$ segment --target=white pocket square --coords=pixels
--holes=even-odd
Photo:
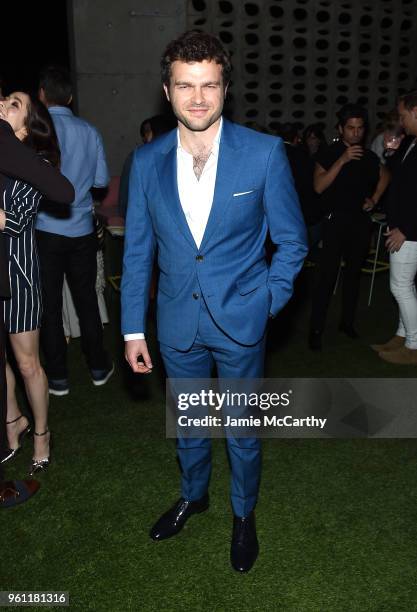
[[[255,191],[254,189],[252,190],[241,192],[235,193],[234,192],[233,197],[236,197],[249,194],[254,192]]]

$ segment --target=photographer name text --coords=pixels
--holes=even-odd
[[[228,415],[224,418],[217,416],[206,416],[199,418],[182,415],[177,419],[179,427],[201,427],[205,428],[210,427],[291,427],[300,428],[304,427],[324,429],[327,419],[325,418],[318,418],[314,416],[310,416],[303,418],[298,418],[288,415],[281,417],[274,415],[269,416],[265,414],[260,418],[252,416],[242,418],[232,417]]]

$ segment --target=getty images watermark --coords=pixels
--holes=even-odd
[[[171,438],[186,437],[194,438],[209,437],[245,437],[278,438],[328,437],[343,438],[368,437],[386,438],[417,437],[417,380],[413,378],[403,379],[167,379],[166,435]]]
[[[212,389],[202,389],[198,392],[182,392],[177,395],[177,405],[178,411],[187,411],[187,414],[179,414],[177,420],[178,427],[198,428],[203,427],[253,428],[272,427],[318,427],[322,430],[328,419],[311,416],[298,418],[290,414],[282,415],[261,413],[277,407],[284,408],[290,406],[291,401],[292,389],[282,393],[272,392],[233,392],[229,389],[223,392],[219,392]],[[216,415],[208,414],[193,415],[194,409],[200,412],[207,412],[211,409],[220,414]],[[243,410],[245,415],[238,416]]]

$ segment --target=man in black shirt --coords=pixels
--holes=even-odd
[[[379,351],[379,356],[386,361],[392,363],[417,365],[417,298],[415,280],[417,269],[417,106],[417,90],[400,96],[398,106],[400,121],[407,135],[396,154],[389,161],[393,177],[388,196],[387,211],[388,228],[386,246],[390,252],[390,289],[399,306],[399,325],[395,336],[384,345],[374,345],[373,348]]]
[[[296,124],[292,123],[286,123],[281,125],[276,134],[283,139],[294,182],[295,187],[300,203],[307,229],[320,221],[322,216],[318,206],[318,196],[313,187],[314,162],[307,152],[299,143],[300,140]],[[309,232],[309,236],[310,248],[312,240]]]
[[[341,139],[317,155],[314,179],[314,187],[317,193],[321,194],[321,206],[326,215],[323,225],[323,243],[318,284],[313,299],[309,339],[309,345],[312,350],[321,350],[321,336],[324,329],[327,312],[342,256],[345,262],[342,302],[342,313],[339,329],[352,338],[358,337],[354,328],[354,320],[359,291],[359,285],[361,266],[368,249],[372,223],[369,213],[377,204],[389,181],[389,173],[379,162],[378,156],[363,146],[368,119],[366,110],[355,104],[346,104],[338,113],[338,128]]]

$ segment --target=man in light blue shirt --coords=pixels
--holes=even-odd
[[[93,126],[74,115],[68,106],[72,99],[72,88],[68,73],[63,68],[49,67],[41,73],[39,96],[50,112],[56,130],[61,152],[61,171],[73,184],[75,191],[75,200],[66,211],[48,203],[39,212],[36,226],[42,278],[44,309],[41,331],[41,342],[45,357],[50,393],[56,395],[68,395],[67,349],[62,320],[62,289],[65,274],[70,288],[80,323],[82,348],[95,386],[105,384],[113,372],[113,366],[103,346],[103,333],[98,306],[96,290],[97,263],[96,259],[97,245],[93,224],[91,187],[107,187],[109,175],[101,136]]]
[[[110,180],[101,136],[93,126],[78,117],[74,116],[70,108],[56,105],[51,106],[47,105],[57,133],[61,154],[61,169],[66,177],[71,181],[75,189],[75,199],[71,206],[70,214],[66,219],[58,218],[46,212],[39,211],[36,229],[69,237],[79,237],[93,233],[93,219],[92,215],[93,201],[91,193],[91,187],[106,187]]]

